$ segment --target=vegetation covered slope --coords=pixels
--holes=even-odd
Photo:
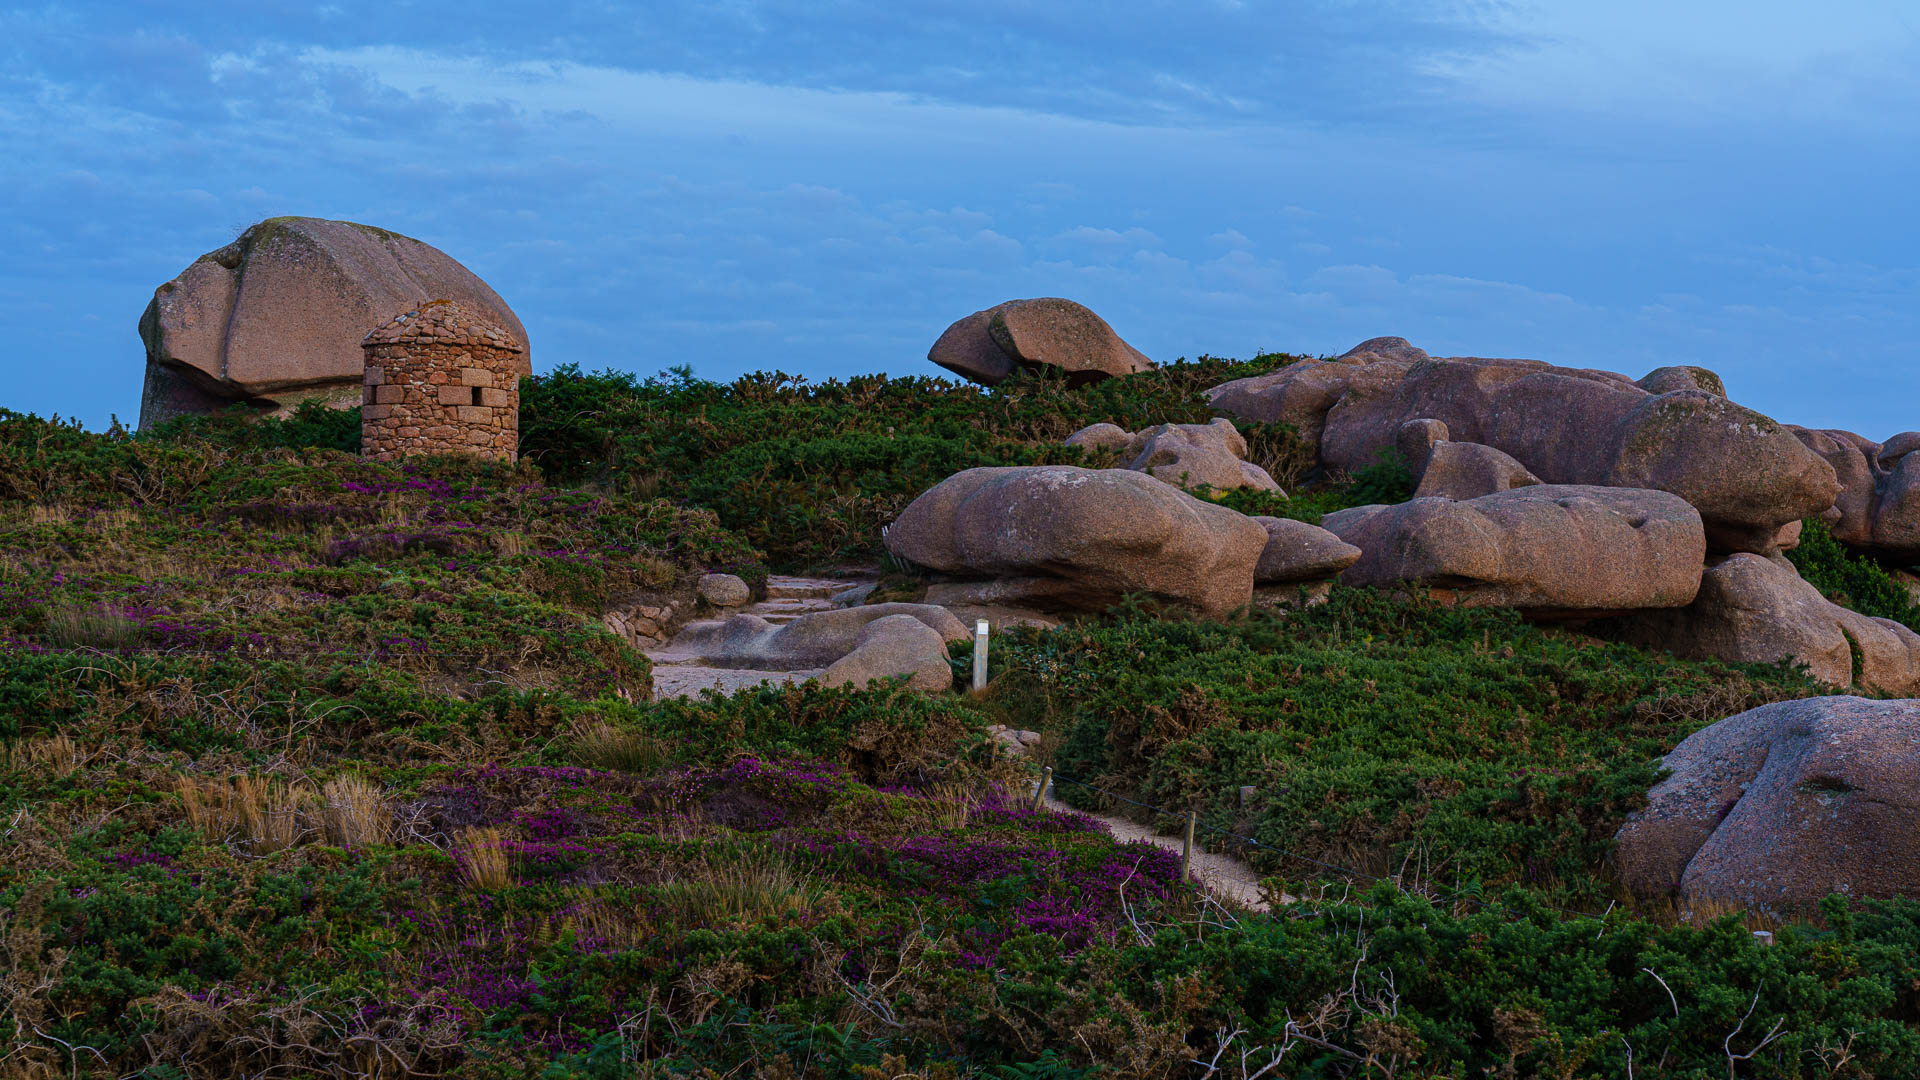
[[[1059,405],[1069,416],[1000,442],[976,433],[1065,392],[1042,381],[999,397],[934,386],[918,429],[903,386],[876,383],[866,406],[843,403],[851,385],[776,391],[689,383],[628,411],[622,379],[596,376],[607,432],[645,432],[610,463],[604,433],[516,470],[439,460],[381,467],[350,458],[352,428],[314,411],[285,424],[195,420],[137,440],[9,415],[0,428],[0,1074],[31,1076],[455,1075],[481,1077],[1221,1077],[1310,1076],[1876,1076],[1920,1070],[1920,904],[1839,904],[1762,948],[1740,923],[1619,907],[1604,868],[1605,842],[1678,737],[1747,704],[1814,691],[1793,672],[1676,661],[1512,620],[1347,589],[1319,608],[1206,625],[1135,610],[996,641],[994,687],[983,697],[801,687],[690,701],[646,701],[646,662],[596,624],[608,598],[720,567],[755,575],[759,551],[789,564],[873,551],[860,503],[772,524],[692,498],[695,482],[753,490],[738,462],[797,432],[823,445],[946,429],[1006,458],[1056,453],[1057,436],[1099,419],[1143,427],[1236,367]],[[1023,772],[985,732],[994,721],[1041,729],[1059,772],[1264,843],[1252,857],[1302,901],[1269,915],[1225,910],[1194,893],[1165,853],[1115,842],[1082,816],[1031,810]],[[899,455],[864,473],[821,450],[816,472],[759,465],[802,501],[866,475],[871,499],[902,502],[950,459]],[[703,394],[757,432],[726,454],[673,445],[670,415]],[[1330,507],[1392,487],[1387,470],[1314,497]]]

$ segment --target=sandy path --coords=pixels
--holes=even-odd
[[[1271,909],[1258,884],[1260,877],[1247,863],[1230,855],[1195,850],[1190,867],[1195,879],[1213,893],[1254,911],[1266,912]],[[1184,844],[1181,837],[1162,835],[1124,818],[1075,809],[1049,794],[1045,804],[1054,811],[1079,813],[1097,819],[1118,841],[1145,841],[1178,853]],[[1281,903],[1290,902],[1292,898],[1281,896]]]

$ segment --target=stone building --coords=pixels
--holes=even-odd
[[[434,299],[365,335],[362,455],[377,461],[424,454],[463,453],[511,461],[517,458],[518,424],[518,383],[525,347],[507,330],[458,302]]]

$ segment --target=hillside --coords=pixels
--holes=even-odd
[[[1633,901],[1608,862],[1614,836],[1661,774],[1657,759],[1694,731],[1745,709],[1827,692],[1793,667],[1688,659],[1498,608],[1449,608],[1416,589],[1332,588],[1322,605],[1265,603],[1213,622],[1146,599],[996,636],[984,694],[800,686],[651,701],[648,656],[601,621],[611,608],[691,599],[702,575],[870,567],[889,597],[920,596],[929,576],[884,549],[880,530],[933,484],[972,466],[1116,463],[1113,452],[1063,445],[1087,425],[1203,424],[1216,415],[1201,391],[1289,361],[1266,355],[1245,363],[1208,358],[1082,387],[1025,375],[987,391],[938,380],[869,378],[815,385],[775,373],[724,384],[563,370],[522,383],[518,466],[433,457],[383,465],[358,459],[358,418],[308,407],[284,421],[189,417],[134,436],[0,413],[0,919],[0,1074],[24,1076],[985,1077],[1895,1076],[1920,1070],[1920,903],[1835,899],[1796,917]],[[1292,493],[1202,491],[1222,506],[1306,521],[1411,494],[1403,461],[1328,471],[1293,426],[1241,422],[1248,457]],[[1068,803],[1169,826],[1194,810],[1210,846],[1240,854],[1293,902],[1264,915],[1230,908],[1182,881],[1177,856],[1112,839],[1090,816],[1033,809],[1030,783],[1046,765]],[[1920,612],[1879,563],[1847,551],[1813,521],[1789,557],[1828,597],[1918,628]],[[1039,733],[1028,755],[1008,754],[995,725]],[[948,650],[958,687],[972,666],[963,643]]]

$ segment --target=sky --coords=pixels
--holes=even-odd
[[[154,289],[261,217],[292,214],[348,219],[396,230],[438,246],[491,283],[527,326],[536,371],[567,363],[651,374],[682,364],[713,380],[776,369],[822,379],[871,372],[935,375],[925,351],[950,321],[1008,298],[1055,295],[1085,302],[1151,358],[1337,353],[1372,335],[1402,335],[1436,355],[1520,356],[1639,374],[1663,364],[1701,364],[1721,373],[1734,399],[1784,421],[1887,437],[1920,421],[1920,0],[1509,2],[1258,0],[737,0],[629,5],[590,0],[489,4],[95,1],[0,8],[0,314],[10,347],[0,407],[80,418],[92,427],[137,416],[145,354],[135,326]]]

